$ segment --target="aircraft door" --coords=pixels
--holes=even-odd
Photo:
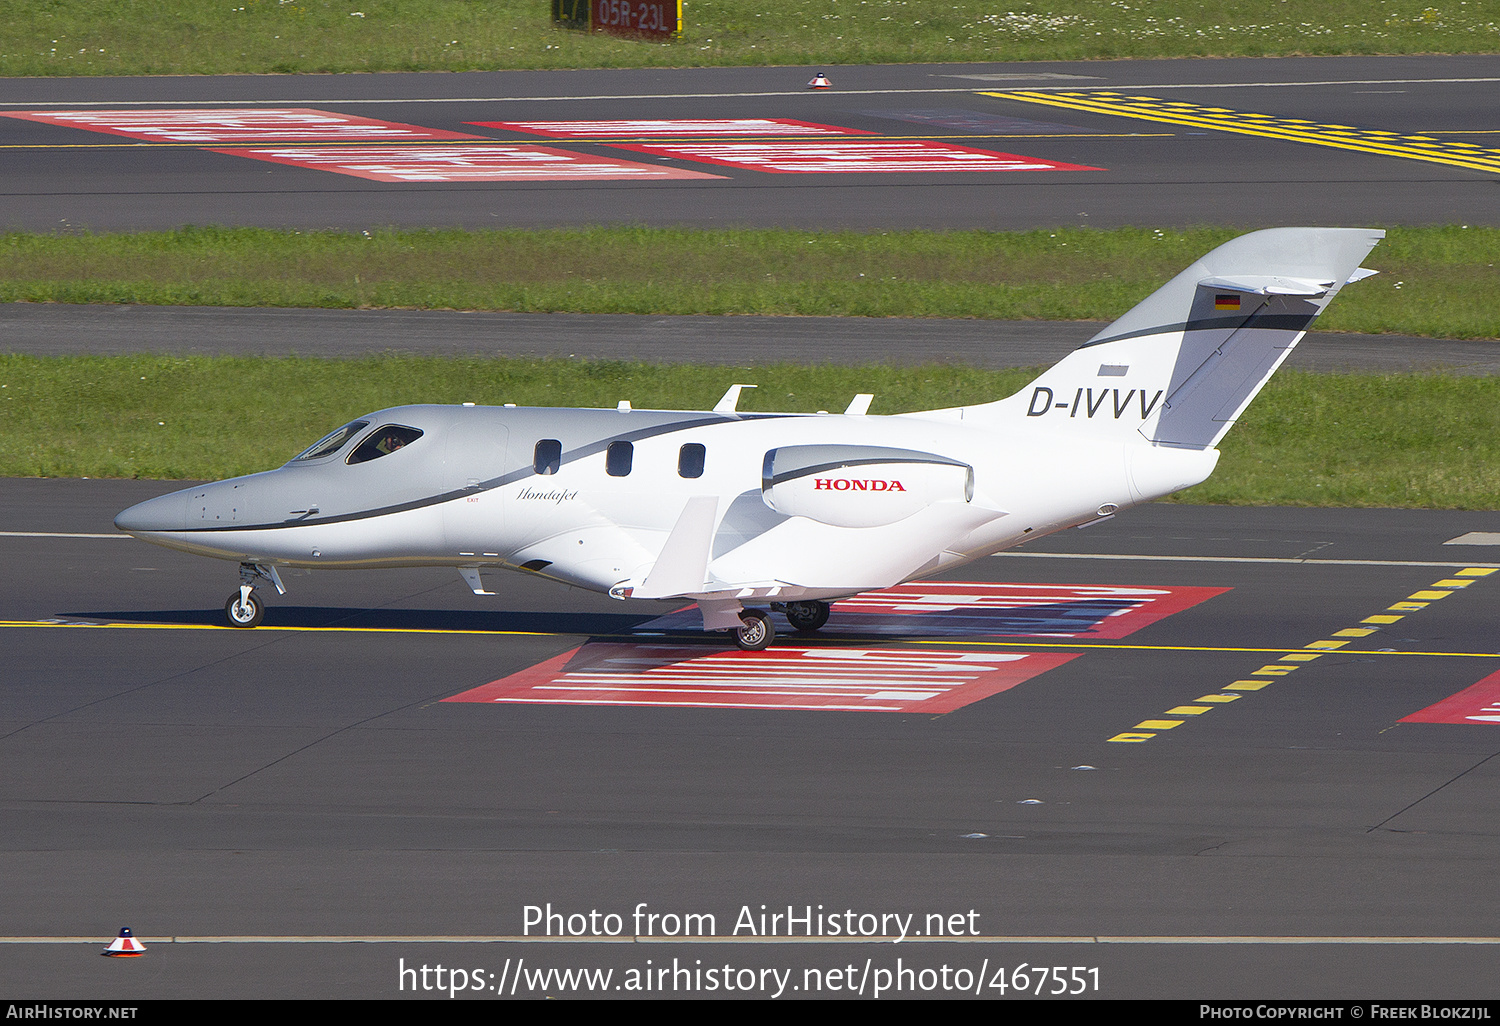
[[[444,504],[444,533],[449,556],[482,562],[498,562],[504,555],[504,506],[500,489],[494,485],[509,469],[508,448],[508,429],[502,425],[485,425],[481,428],[471,427],[460,420],[449,430],[444,459],[451,489],[460,494]]]

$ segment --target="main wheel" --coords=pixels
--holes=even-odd
[[[243,602],[240,592],[236,591],[229,598],[225,605],[225,613],[230,626],[240,628],[254,628],[262,622],[264,614],[264,604],[252,590]]]
[[[783,609],[791,627],[800,632],[815,632],[826,624],[830,615],[830,603],[815,600],[787,603]]]
[[[775,634],[774,628],[767,614],[757,610],[746,610],[739,615],[743,625],[734,632],[735,642],[740,649],[748,651],[757,651],[765,649],[773,642]]]

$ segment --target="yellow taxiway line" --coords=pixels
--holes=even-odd
[[[64,620],[0,620],[0,629],[71,629],[236,632],[249,636],[267,633],[314,633],[479,636],[561,637],[575,636],[606,637],[654,643],[672,639],[668,635],[566,631],[537,631],[490,629],[262,625],[251,629],[237,628],[226,625],[72,621]],[[824,647],[867,646],[874,640],[892,644],[915,644],[945,646],[1211,653],[1286,654],[1296,652],[1299,646],[1247,647],[1243,646],[1150,645],[1094,641],[993,640],[989,639],[889,637],[829,637],[806,640],[822,642]],[[1500,652],[1465,652],[1343,649],[1336,654],[1368,656],[1411,656],[1500,659]]]
[[[1472,143],[1441,140],[1425,135],[1378,130],[1206,106],[1148,96],[1133,96],[1101,91],[1059,93],[1026,91],[980,93],[990,97],[1087,112],[1295,142],[1435,163],[1500,174],[1500,151]]]

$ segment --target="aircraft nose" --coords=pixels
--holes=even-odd
[[[113,521],[117,529],[133,534],[154,532],[181,531],[186,527],[187,491],[180,491],[144,501],[119,513]]]

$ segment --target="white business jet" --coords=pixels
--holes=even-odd
[[[622,599],[679,599],[697,602],[706,631],[730,630],[741,649],[763,649],[775,635],[766,607],[782,612],[796,631],[815,631],[828,620],[831,601],[944,571],[1048,533],[1097,521],[1207,479],[1218,459],[1217,444],[1343,285],[1374,273],[1359,264],[1385,233],[1369,229],[1284,228],[1246,234],[1210,252],[1014,396],[978,405],[890,416],[866,416],[871,396],[858,395],[842,415],[738,413],[739,384],[710,411],[603,410],[417,405],[380,410],[340,427],[279,469],[176,491],[126,509],[115,526],[147,542],[240,563],[240,587],[225,604],[230,625],[254,628],[265,612],[255,587],[265,581],[284,593],[277,567],[455,566],[476,595],[489,595],[480,571],[499,568],[536,574]]]

